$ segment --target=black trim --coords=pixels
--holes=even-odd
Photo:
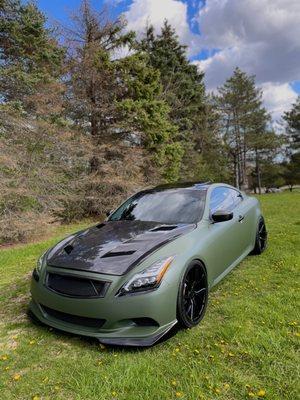
[[[101,258],[117,257],[122,256],[127,256],[135,253],[137,251],[135,250],[131,250],[127,251],[112,251],[104,254]]]
[[[51,317],[57,320],[72,324],[91,328],[101,328],[104,324],[107,321],[104,319],[85,317],[75,315],[59,311],[40,304],[41,307],[44,312]]]
[[[137,318],[133,318],[132,321],[138,326],[142,327],[149,326],[153,326],[157,327],[159,326],[158,322],[151,318],[147,317],[141,317]]]
[[[39,280],[39,275],[36,268],[34,268],[32,275],[35,281],[38,282]]]
[[[72,245],[68,245],[64,247],[65,252],[68,254],[70,254],[72,252],[73,248],[73,246]]]
[[[97,280],[66,273],[56,272],[47,272],[45,283],[46,288],[51,291],[62,296],[72,298],[79,298],[83,299],[96,298],[103,298],[106,294],[111,282],[101,280]],[[90,294],[84,294],[81,290],[84,290],[84,287],[81,289],[77,287],[77,293],[75,287],[72,294],[72,286],[79,285],[80,281],[83,285],[87,285],[85,290],[90,290]],[[55,279],[57,280],[55,283]],[[61,280],[59,283],[59,279]]]
[[[164,226],[160,226],[150,230],[151,232],[168,231],[175,229],[179,226],[176,225],[162,225]]]
[[[134,338],[130,337],[126,338],[99,338],[100,343],[102,343],[108,345],[124,346],[141,347],[149,347],[153,345],[157,342],[173,328],[176,323],[177,325],[177,321],[170,326],[162,332],[160,334],[149,336],[151,337],[140,338],[138,337]]]

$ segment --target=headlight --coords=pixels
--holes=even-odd
[[[148,290],[152,290],[158,287],[164,275],[168,269],[174,258],[173,256],[160,260],[154,263],[149,267],[142,271],[134,275],[126,284],[122,286],[117,295],[120,296],[125,295],[130,293],[134,293],[143,292]]]
[[[43,266],[44,266],[45,260],[45,258],[46,252],[38,259],[37,264],[33,272],[33,276],[36,281],[40,280],[39,279],[39,276]]]
[[[39,274],[41,270],[43,265],[43,261],[45,253],[38,259],[36,267],[36,269]]]

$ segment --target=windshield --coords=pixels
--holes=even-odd
[[[205,203],[206,190],[184,189],[171,189],[159,191],[157,190],[140,192],[129,199],[120,206],[109,218],[110,221],[125,220],[135,220],[159,222],[167,224],[190,223],[194,223],[200,220],[203,214]]]

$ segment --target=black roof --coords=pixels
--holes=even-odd
[[[200,189],[209,185],[213,183],[209,181],[196,181],[194,182],[179,182],[164,184],[153,187],[154,191],[156,188],[157,190],[172,189],[188,188],[195,189]]]

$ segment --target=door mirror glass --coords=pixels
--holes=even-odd
[[[224,210],[218,210],[212,214],[212,220],[216,223],[220,222],[227,221],[231,220],[233,217],[233,212]]]

